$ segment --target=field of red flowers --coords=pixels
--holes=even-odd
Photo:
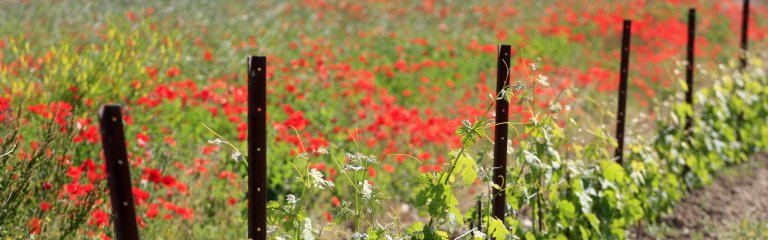
[[[107,239],[114,238],[97,110],[102,103],[122,103],[138,224],[142,236],[163,239],[244,239],[246,228],[246,56],[268,56],[268,129],[270,237],[280,239],[432,239],[453,237],[491,238],[625,238],[628,230],[663,216],[690,188],[707,184],[716,171],[768,147],[765,53],[768,40],[768,5],[758,1],[752,4],[749,33],[751,66],[746,74],[736,72],[742,11],[741,1],[690,0],[448,1],[323,1],[112,1],[84,0],[48,2],[36,1],[0,2],[0,228],[0,239]],[[488,110],[494,99],[497,44],[512,45],[510,100],[509,186],[490,184],[493,117]],[[627,160],[623,166],[611,162],[622,19],[633,19],[627,130]],[[697,106],[678,105],[683,97],[688,7],[698,9],[696,65]],[[495,219],[484,213],[473,229],[476,202],[487,202],[492,187],[507,190],[509,219]],[[681,124],[684,113],[695,110],[702,119],[695,142],[672,141],[682,136],[664,129]],[[728,116],[742,112],[738,125]]]

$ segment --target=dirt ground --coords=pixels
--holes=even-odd
[[[753,157],[752,160],[728,170],[722,174],[710,185],[693,191],[675,207],[672,215],[665,218],[662,224],[651,231],[657,233],[647,235],[641,238],[650,239],[765,239],[768,235],[768,154],[760,154]]]

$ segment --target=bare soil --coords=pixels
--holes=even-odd
[[[735,235],[745,223],[755,223],[765,225],[768,221],[768,154],[757,154],[749,161],[725,171],[710,185],[694,190],[674,208],[673,214],[662,220],[664,226],[658,236],[645,236],[644,238],[652,239],[656,238],[663,239],[727,239],[740,238]]]

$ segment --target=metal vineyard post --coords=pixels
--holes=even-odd
[[[630,49],[631,27],[631,20],[623,20],[623,26],[621,56],[619,93],[616,134],[616,138],[618,145],[615,151],[615,157],[618,163],[623,165],[623,157],[624,137],[625,129],[626,107],[627,85],[629,59]]]
[[[748,63],[747,59],[748,43],[748,33],[749,11],[750,7],[749,0],[744,0],[743,7],[742,25],[741,34],[741,40],[740,63],[740,68],[743,69],[747,67]]]
[[[482,232],[482,202],[479,198],[477,201],[477,207],[476,211],[477,211],[476,215],[477,221],[477,230],[481,232]]]
[[[493,202],[492,206],[493,216],[498,219],[503,220],[505,216],[505,184],[507,163],[508,119],[509,104],[505,96],[501,94],[509,84],[509,72],[511,49],[511,45],[498,45],[497,70],[497,82],[496,91],[497,95],[495,113],[495,136],[494,152],[493,175],[493,183],[499,187],[493,189]]]
[[[115,234],[117,240],[130,240],[139,239],[134,202],[132,193],[130,167],[127,157],[126,143],[123,126],[123,120],[120,106],[115,104],[108,104],[101,107],[98,114],[100,120],[103,150],[106,161],[106,172],[108,176],[108,182],[113,213]]]
[[[262,56],[251,56],[248,60],[248,131],[247,135],[248,141],[248,195],[249,199],[248,204],[248,238],[258,240],[266,240],[266,217],[267,190],[266,125],[266,57]]]
[[[696,18],[696,10],[694,8],[689,9],[688,22],[688,30],[687,53],[686,76],[687,93],[686,91],[686,101],[689,106],[693,109],[693,77],[695,65],[694,53],[695,47]],[[690,130],[692,126],[692,116],[688,115],[686,121],[685,132],[690,136]]]
[[[748,34],[749,12],[749,0],[744,0],[743,6],[743,10],[741,36],[740,53],[739,51],[740,63],[739,70],[743,71],[748,65]],[[737,141],[741,141],[742,139],[741,133],[739,129],[741,129],[741,124],[743,120],[743,112],[739,112],[736,117],[736,137]]]

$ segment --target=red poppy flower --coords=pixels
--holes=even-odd
[[[213,57],[211,52],[210,50],[206,50],[204,53],[204,60],[209,62],[212,61]]]
[[[165,175],[167,176],[162,177],[161,181],[163,185],[170,187],[174,185],[176,182],[175,178],[169,175]]]
[[[89,222],[90,225],[94,225],[98,227],[107,226],[109,223],[109,216],[107,213],[100,209],[96,209],[90,213],[92,218]]]
[[[146,214],[147,217],[151,219],[156,217],[157,216],[159,212],[158,208],[158,204],[150,204],[145,214]]]
[[[46,202],[42,202],[41,204],[40,202],[40,208],[42,212],[46,212],[52,208],[52,205]]]
[[[32,218],[28,223],[29,233],[32,234],[39,234],[41,229],[40,220],[39,218]]]
[[[138,205],[142,204],[148,200],[150,196],[150,194],[137,187],[133,187],[132,190],[132,192],[135,198],[135,201],[137,204]]]

